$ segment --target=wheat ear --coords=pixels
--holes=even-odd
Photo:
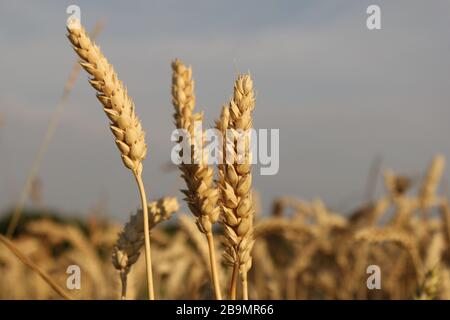
[[[142,162],[146,155],[147,149],[145,142],[145,134],[142,128],[140,121],[136,115],[135,110],[134,103],[128,95],[125,87],[122,82],[118,79],[113,67],[107,60],[96,45],[91,40],[78,20],[68,26],[68,38],[72,44],[75,51],[81,59],[80,64],[92,77],[89,81],[92,86],[98,91],[97,96],[98,100],[102,103],[105,113],[111,122],[110,127],[115,139],[116,144],[119,149],[124,165],[132,171],[139,189],[143,211],[146,265],[148,290],[149,299],[154,300],[154,294],[152,274],[150,241],[149,234],[149,224],[147,204],[147,199],[142,179]]]
[[[436,192],[439,186],[440,181],[445,167],[445,158],[441,155],[437,154],[433,159],[429,167],[424,181],[419,191],[419,195],[420,203],[421,207],[424,212],[432,206],[435,205],[436,199]]]
[[[442,231],[445,241],[447,245],[447,250],[450,250],[450,207],[447,199],[442,199],[439,207],[442,221]]]
[[[191,211],[196,218],[196,222],[199,229],[206,237],[208,243],[212,282],[214,288],[216,299],[221,300],[222,298],[216,258],[212,227],[219,217],[220,209],[217,204],[219,193],[217,189],[214,185],[214,171],[212,167],[207,165],[207,160],[202,148],[196,150],[194,140],[203,142],[204,136],[204,132],[195,132],[195,122],[202,122],[203,114],[193,114],[195,102],[194,82],[192,78],[192,71],[191,67],[186,67],[180,60],[176,59],[172,64],[173,75],[172,82],[172,102],[175,110],[174,117],[176,128],[186,130],[190,135],[190,139],[189,143],[192,152],[190,164],[182,163],[179,167],[182,173],[182,176],[186,183],[187,189],[181,191],[186,195],[185,199]],[[194,136],[200,134],[200,139]]]
[[[124,228],[120,233],[113,249],[112,260],[113,265],[120,273],[120,277],[122,285],[122,291],[121,298],[126,300],[127,276],[131,268],[137,261],[140,255],[140,251],[144,243],[143,214],[143,210],[138,210],[138,212],[130,217],[130,221],[125,224]],[[150,216],[149,224],[150,230],[156,226],[159,223],[170,219],[173,214],[179,210],[179,205],[177,199],[173,197],[166,197],[150,203],[149,202],[148,209]]]
[[[252,78],[248,75],[240,75],[237,79],[234,86],[234,95],[228,106],[223,108],[220,120],[216,121],[216,126],[227,139],[224,148],[224,152],[226,160],[224,164],[219,165],[219,173],[218,182],[221,192],[221,198],[220,203],[222,211],[222,220],[225,232],[225,249],[224,258],[233,269],[230,291],[230,299],[236,299],[237,293],[237,283],[238,271],[241,276],[243,295],[243,299],[248,299],[248,293],[247,274],[252,265],[251,252],[254,242],[253,228],[254,212],[251,189],[252,182],[251,165],[250,138],[247,134],[252,127],[252,113],[255,103]],[[238,151],[238,144],[241,144],[244,138],[244,154]]]

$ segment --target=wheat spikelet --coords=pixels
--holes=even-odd
[[[203,145],[204,136],[204,132],[195,132],[195,125],[202,122],[203,114],[193,114],[195,103],[194,82],[192,78],[192,69],[185,66],[180,60],[176,59],[172,64],[173,75],[172,82],[172,101],[175,111],[174,116],[176,128],[186,130],[190,136],[189,144],[191,147],[191,164],[182,163],[179,167],[182,173],[182,176],[186,183],[187,189],[181,191],[186,195],[185,199],[191,211],[196,218],[196,223],[199,229],[207,238],[210,254],[210,259],[212,280],[217,300],[221,298],[220,287],[216,263],[212,227],[219,217],[220,209],[217,204],[219,193],[217,189],[214,185],[214,171],[212,167],[207,165],[207,159],[202,146],[199,151],[195,146],[198,141]]]
[[[98,91],[97,96],[98,99],[104,107],[104,111],[111,122],[110,128],[115,138],[116,145],[119,149],[123,163],[127,168],[131,169],[136,181],[141,199],[143,214],[144,234],[148,295],[149,299],[154,300],[154,295],[151,259],[151,251],[149,233],[149,223],[147,203],[147,198],[142,178],[142,162],[146,155],[147,151],[147,147],[145,141],[145,135],[140,122],[135,112],[134,103],[128,95],[127,91],[122,82],[118,79],[113,67],[106,59],[97,46],[91,40],[78,20],[74,20],[68,27],[68,38],[72,44],[73,48],[81,59],[80,64],[92,77],[89,81],[93,88]]]
[[[428,169],[427,174],[423,183],[419,191],[419,196],[421,208],[425,210],[434,205],[436,200],[436,192],[445,167],[445,158],[441,155],[436,155]]]
[[[251,253],[254,242],[253,230],[254,208],[251,192],[252,177],[251,166],[250,137],[246,134],[252,127],[252,112],[255,106],[252,78],[248,75],[240,75],[237,79],[234,86],[234,95],[228,107],[223,107],[221,117],[216,123],[216,128],[222,132],[223,137],[227,137],[224,152],[227,160],[225,164],[219,165],[219,175],[218,182],[221,192],[221,206],[226,238],[226,250],[224,256],[228,264],[233,267],[231,298],[235,298],[237,273],[238,269],[242,278],[244,299],[248,298],[247,283],[247,273],[252,264]],[[244,138],[244,154],[239,153],[238,147],[239,139]],[[227,135],[227,129],[232,133],[231,137]]]
[[[143,212],[142,210],[138,210],[138,212],[130,217],[130,221],[125,224],[123,231],[120,232],[115,245],[113,249],[112,260],[113,265],[120,273],[122,285],[122,298],[126,298],[126,283],[127,275],[132,267],[137,261],[140,255],[140,251],[144,243]],[[172,197],[166,197],[149,203],[148,208],[151,217],[149,223],[150,229],[154,228],[159,223],[170,219],[171,215],[179,210],[179,205],[177,199]]]

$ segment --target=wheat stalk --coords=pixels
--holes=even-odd
[[[115,268],[119,271],[122,285],[122,291],[121,298],[126,299],[127,276],[131,268],[137,261],[140,255],[140,251],[144,243],[143,214],[143,210],[139,210],[136,214],[132,215],[120,233],[113,249],[112,262]],[[169,220],[172,215],[179,210],[179,205],[177,199],[172,197],[166,197],[149,203],[148,208],[150,215],[149,225],[150,229],[154,228],[158,223]]]
[[[66,293],[63,288],[56,283],[50,276],[37,265],[22,253],[12,242],[2,235],[0,235],[0,241],[23,263],[28,267],[38,274],[51,288],[63,298],[67,300],[72,300],[71,296]]]
[[[146,264],[148,291],[149,299],[154,300],[154,295],[151,260],[151,253],[149,233],[149,222],[147,204],[147,199],[142,179],[142,162],[146,156],[147,148],[145,141],[145,135],[140,122],[135,112],[134,103],[128,95],[127,91],[122,82],[118,79],[113,67],[107,60],[96,45],[91,40],[78,20],[68,26],[68,38],[72,44],[74,49],[81,59],[80,64],[92,77],[89,81],[92,86],[98,91],[97,96],[98,100],[102,103],[105,113],[111,122],[110,127],[115,139],[116,144],[119,149],[124,165],[132,171],[139,189],[143,211]]]
[[[196,218],[196,222],[199,229],[206,237],[208,245],[211,269],[211,276],[216,298],[220,301],[222,298],[220,288],[220,284],[216,259],[212,227],[219,217],[220,209],[217,205],[219,194],[218,190],[214,186],[214,171],[212,167],[207,165],[207,159],[202,147],[198,151],[194,146],[194,139],[202,143],[204,138],[203,132],[195,132],[195,122],[202,122],[203,114],[193,114],[195,103],[194,82],[192,78],[192,71],[191,67],[186,67],[180,60],[176,59],[172,64],[173,75],[172,82],[172,101],[175,111],[174,116],[176,128],[186,130],[190,135],[190,139],[189,143],[192,152],[190,164],[182,163],[179,167],[182,173],[182,176],[186,183],[187,189],[181,191],[186,195],[185,199],[191,211]],[[196,133],[200,135],[200,139],[195,137]]]
[[[218,184],[221,191],[221,198],[220,203],[222,211],[222,220],[225,231],[225,243],[226,249],[224,257],[227,262],[233,269],[230,291],[230,299],[236,299],[237,291],[237,283],[238,271],[241,276],[243,291],[243,298],[248,300],[248,293],[247,274],[252,265],[251,252],[254,242],[253,228],[254,212],[251,191],[252,180],[250,142],[249,138],[246,134],[252,127],[252,113],[255,103],[252,78],[248,75],[239,75],[234,86],[234,95],[228,106],[223,108],[220,119],[216,123],[216,128],[221,131],[223,136],[227,137],[224,149],[225,158],[227,163],[219,165],[219,173]],[[238,140],[244,138],[244,154],[238,150]],[[232,133],[231,137],[227,136],[227,131]]]
[[[209,257],[209,250],[207,245],[204,241],[203,235],[199,233],[195,223],[189,216],[185,214],[178,215],[178,224],[180,225],[181,231],[182,229],[193,243],[195,248],[203,263],[206,265],[210,264]]]

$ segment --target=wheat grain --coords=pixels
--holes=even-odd
[[[226,238],[226,250],[224,256],[228,264],[233,267],[233,274],[231,284],[231,299],[236,299],[236,291],[237,271],[241,276],[244,299],[248,299],[247,274],[252,265],[251,252],[254,242],[253,230],[254,210],[251,191],[252,178],[251,169],[251,163],[250,138],[247,134],[252,127],[252,113],[255,106],[255,99],[253,89],[253,82],[250,75],[239,75],[234,86],[234,95],[228,106],[223,108],[221,117],[216,123],[216,128],[222,132],[223,137],[227,137],[224,149],[225,156],[227,163],[219,165],[219,175],[218,182],[221,192],[221,206]],[[238,148],[238,143],[242,143],[241,139],[245,139],[243,143],[245,149],[243,155]],[[232,133],[231,137],[226,133],[227,129]],[[231,157],[232,163],[228,162]]]

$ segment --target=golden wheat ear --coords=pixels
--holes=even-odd
[[[136,180],[141,198],[143,214],[144,233],[148,294],[150,299],[154,300],[153,278],[152,274],[148,211],[147,204],[147,199],[142,179],[142,164],[147,152],[147,147],[145,141],[145,134],[141,125],[140,121],[135,112],[135,107],[132,99],[128,96],[126,88],[118,78],[113,67],[107,60],[100,50],[89,37],[79,21],[75,21],[67,27],[68,32],[67,36],[75,51],[81,59],[80,64],[92,77],[88,81],[97,92],[97,97],[103,106],[103,109],[110,121],[110,128],[114,136],[116,144],[121,154],[122,161],[127,168],[131,169]]]
[[[201,147],[199,158],[195,153],[191,154],[191,164],[182,163],[179,167],[182,173],[182,176],[186,183],[187,189],[181,191],[186,195],[185,199],[191,211],[196,218],[196,223],[201,233],[205,235],[208,243],[211,271],[211,276],[216,298],[220,300],[222,299],[219,276],[215,252],[213,233],[213,224],[217,222],[220,214],[220,209],[217,204],[219,196],[218,190],[214,184],[214,170],[212,166],[207,165],[207,159]],[[178,59],[172,63],[173,76],[172,77],[172,101],[175,111],[174,116],[175,124],[178,129],[183,129],[189,132],[191,139],[190,144],[192,150],[195,150],[194,144],[195,134],[201,134],[200,140],[204,140],[204,132],[194,132],[195,122],[202,122],[203,114],[193,114],[195,102],[194,82],[192,78],[192,71],[191,67],[187,67]]]
[[[248,300],[248,289],[247,274],[252,264],[251,252],[254,244],[253,223],[255,210],[253,204],[251,188],[252,183],[251,164],[251,156],[249,136],[238,134],[242,132],[248,132],[252,127],[252,112],[255,106],[253,83],[250,75],[240,75],[235,83],[233,97],[228,106],[223,108],[220,120],[216,121],[216,128],[222,131],[222,135],[227,138],[223,152],[227,162],[219,166],[219,173],[218,184],[221,191],[220,203],[222,211],[222,220],[226,238],[225,242],[226,250],[224,256],[227,262],[233,269],[230,291],[230,299],[236,299],[237,293],[237,278],[240,273],[243,287],[243,298]],[[237,137],[244,138],[246,148],[243,158],[238,158],[238,144]],[[232,135],[231,140],[227,135],[227,130],[231,131]],[[231,158],[231,164],[227,158]]]
[[[139,210],[137,213],[131,216],[129,222],[126,223],[123,229],[120,233],[113,249],[112,260],[113,265],[120,273],[120,277],[122,285],[121,299],[126,299],[127,285],[127,276],[131,268],[137,261],[140,255],[140,251],[144,244],[143,211]],[[173,197],[166,197],[149,203],[148,208],[150,215],[150,230],[154,228],[157,224],[170,219],[173,214],[179,210],[179,205],[177,199]]]

